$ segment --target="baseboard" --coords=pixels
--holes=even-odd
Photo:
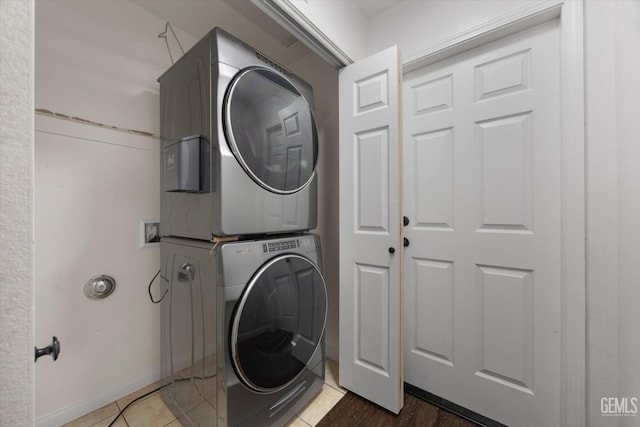
[[[45,415],[38,417],[35,424],[36,427],[58,427],[115,401],[155,382],[161,379],[161,375],[160,368],[140,376],[127,383],[116,386],[100,394],[67,406]]]
[[[452,402],[405,382],[404,387],[405,392],[428,402],[443,409],[455,414],[460,417],[484,427],[506,427],[505,425],[472,411]]]
[[[35,427],[58,427],[115,401],[155,382],[161,380],[161,371],[158,369],[142,375],[127,383],[116,386],[98,395],[86,399],[59,409],[48,414],[41,416],[36,419]],[[339,356],[338,347],[325,344],[325,357],[337,361]],[[179,364],[181,367],[185,363]]]

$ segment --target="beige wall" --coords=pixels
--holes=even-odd
[[[36,119],[35,170],[35,227],[36,295],[35,304],[36,342],[47,343],[54,334],[61,340],[61,355],[58,361],[42,360],[36,365],[36,415],[50,421],[42,425],[56,425],[72,414],[80,415],[150,383],[159,378],[160,356],[159,306],[150,304],[146,286],[159,268],[159,248],[139,248],[139,219],[159,217],[159,142],[154,139],[39,115]],[[85,281],[98,274],[108,274],[117,280],[116,292],[104,300],[87,299],[83,293]]]

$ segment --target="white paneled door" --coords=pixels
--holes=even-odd
[[[342,386],[396,413],[401,409],[403,403],[401,341],[401,237],[400,212],[401,208],[400,157],[401,149],[399,52],[394,47],[342,69],[339,76],[340,162],[339,166],[340,180],[340,335],[339,339],[340,381]]]
[[[562,391],[562,238],[562,140],[561,136],[559,23],[557,19],[444,60],[403,76],[404,152],[403,175],[404,190],[404,213],[410,221],[403,231],[411,244],[404,251],[404,353],[406,382],[507,425],[530,426],[561,425]]]

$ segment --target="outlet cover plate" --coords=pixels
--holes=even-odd
[[[159,247],[160,237],[160,224],[159,220],[155,219],[141,219],[139,222],[139,242],[141,248],[146,248]]]

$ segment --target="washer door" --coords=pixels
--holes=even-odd
[[[322,340],[326,318],[326,288],[319,270],[309,259],[296,255],[281,255],[269,261],[258,270],[244,291],[233,317],[231,336],[231,349],[233,363],[237,374],[245,384],[256,391],[267,392],[277,391],[292,383],[308,364]]]
[[[240,164],[253,180],[267,190],[281,194],[295,193],[305,187],[313,178],[318,152],[318,142],[316,125],[308,102],[290,81],[274,71],[261,67],[253,67],[241,71],[232,81],[225,100],[224,115],[225,132],[233,153]]]

